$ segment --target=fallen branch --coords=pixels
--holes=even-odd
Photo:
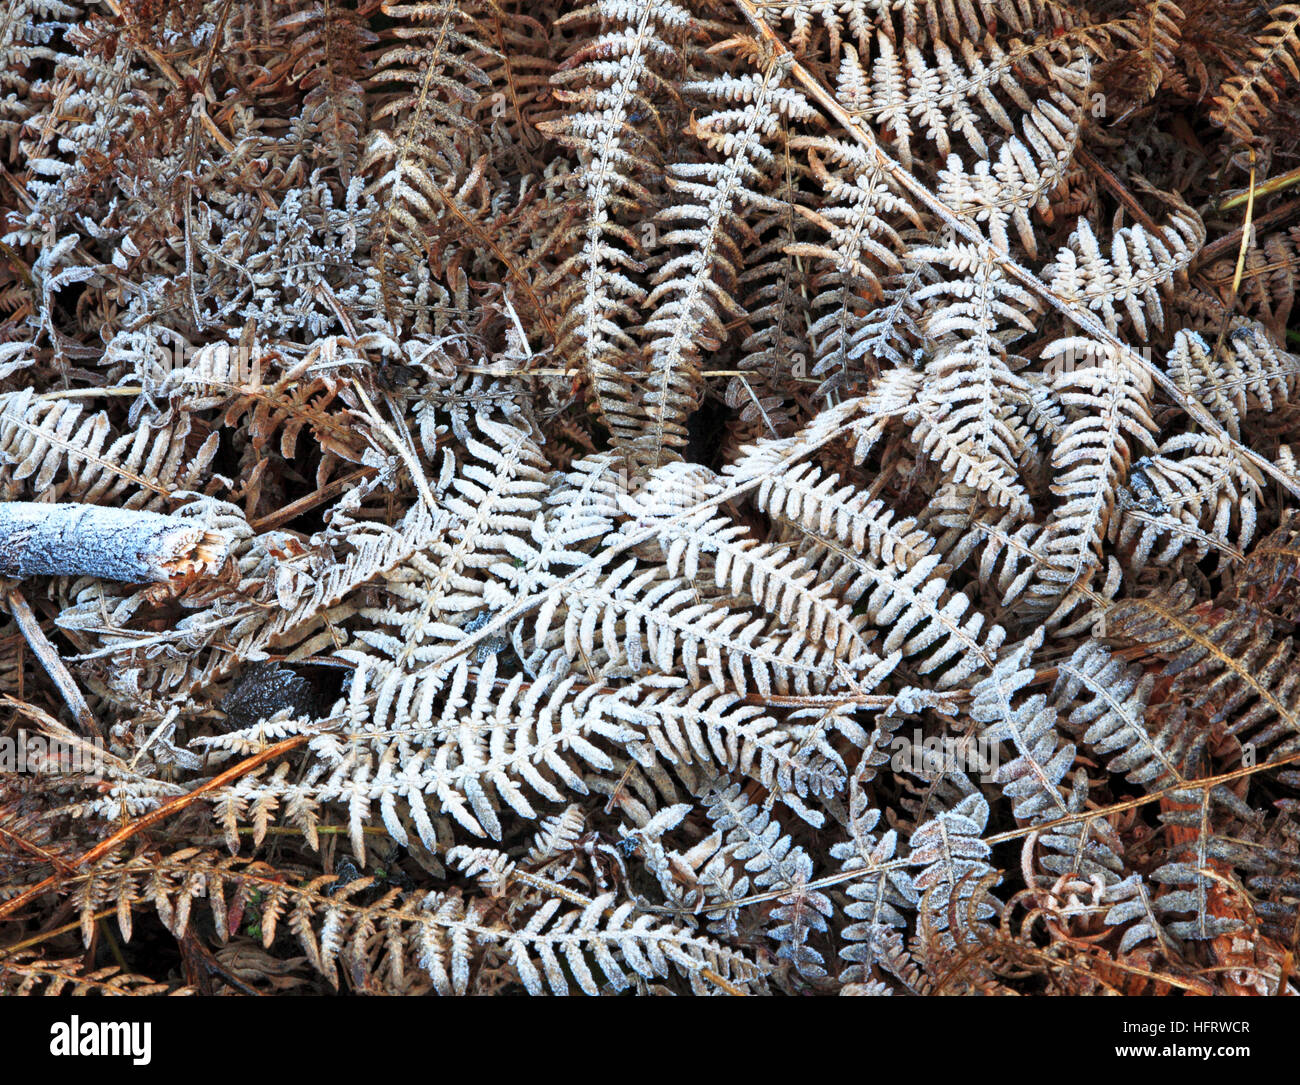
[[[42,575],[87,575],[127,582],[166,581],[175,577],[214,570],[226,556],[227,540],[223,534],[206,530],[186,519],[166,515],[90,505],[0,502],[0,576],[21,578]]]

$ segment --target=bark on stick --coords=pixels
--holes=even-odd
[[[0,576],[20,578],[41,575],[88,575],[126,582],[166,581],[174,577],[216,569],[225,556],[228,541],[222,533],[209,531],[186,519],[154,513],[88,505],[0,502]]]

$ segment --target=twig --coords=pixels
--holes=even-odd
[[[1236,294],[1239,289],[1249,244],[1254,208],[1256,188],[1255,161],[1255,155],[1252,149],[1251,154],[1251,168],[1247,203],[1238,258],[1232,285],[1232,293]]]
[[[256,532],[260,533],[277,527],[292,520],[315,507],[334,498],[353,483],[377,474],[374,468],[364,467],[345,476],[335,479],[316,490],[274,512],[250,522],[250,526]]]
[[[101,734],[98,724],[74,679],[56,650],[46,637],[25,598],[16,587],[7,592],[7,599],[11,611],[28,644],[59,691],[65,703],[84,732],[97,737]]]
[[[1196,266],[1205,266],[1239,245],[1240,240],[1244,232],[1244,227],[1237,228],[1203,247],[1194,262]],[[1272,226],[1300,212],[1300,196],[1255,219],[1254,224],[1256,231]]]

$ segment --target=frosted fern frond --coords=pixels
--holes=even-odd
[[[829,585],[810,586],[817,578],[816,572],[777,544],[757,542],[748,528],[707,510],[680,515],[674,505],[660,500],[660,488],[674,488],[674,475],[660,471],[627,508],[637,517],[637,526],[650,526],[662,518],[657,536],[663,549],[669,576],[683,576],[692,582],[710,578],[718,592],[736,600],[748,596],[754,604],[775,617],[795,637],[831,650],[836,657],[854,661],[870,653],[849,612],[832,595]],[[686,493],[713,496],[718,486],[688,487]]]
[[[1129,781],[1158,788],[1182,781],[1180,754],[1164,749],[1163,736],[1151,736],[1145,723],[1145,710],[1156,680],[1142,674],[1141,669],[1117,661],[1099,642],[1089,641],[1076,650],[1070,659],[1061,665],[1052,699],[1063,708],[1072,706],[1064,724],[1087,746],[1099,754],[1115,755],[1107,762],[1110,772],[1125,773]]]
[[[1117,489],[1127,476],[1134,446],[1152,448],[1155,423],[1150,414],[1151,381],[1146,373],[1128,365],[1107,348],[1089,339],[1072,338],[1057,341],[1044,351],[1044,359],[1068,359],[1072,362],[1053,382],[1061,403],[1071,418],[1052,451],[1052,465],[1058,479],[1051,488],[1065,502],[1051,513],[1035,549],[1051,564],[1039,571],[1038,581],[1030,587],[1023,605],[1038,610],[1050,609],[1073,590],[1101,566],[1102,544],[1113,516]]]
[[[462,182],[473,155],[466,146],[476,135],[467,110],[478,101],[478,88],[491,83],[472,58],[480,49],[478,36],[461,28],[470,20],[466,9],[452,0],[385,4],[385,11],[395,22],[375,59],[370,85],[401,88],[372,114],[373,133],[360,166],[373,178],[367,190],[381,197],[375,270],[389,319],[401,321],[399,279],[417,277],[426,224],[441,217],[443,205],[455,201],[454,189]]]
[[[573,55],[578,64],[553,76],[557,98],[570,107],[562,119],[541,123],[541,130],[579,153],[579,166],[572,180],[584,199],[584,221],[572,238],[573,253],[550,278],[552,284],[572,280],[562,294],[561,351],[577,358],[592,386],[603,419],[616,439],[631,440],[640,430],[643,409],[626,385],[637,352],[630,331],[647,296],[642,254],[648,247],[644,232],[630,228],[639,213],[649,213],[663,197],[662,173],[669,119],[664,114],[675,107],[680,93],[669,74],[691,18],[688,11],[666,0],[637,5],[605,0],[565,14],[561,27],[599,20],[602,31]]]
[[[1110,330],[1117,330],[1126,315],[1138,336],[1144,341],[1149,337],[1148,324],[1159,331],[1165,327],[1161,291],[1168,292],[1176,275],[1184,270],[1204,241],[1205,227],[1190,208],[1182,207],[1172,217],[1172,222],[1155,235],[1139,225],[1121,228],[1113,236],[1109,255],[1105,254],[1087,218],[1080,218],[1073,234],[1044,274],[1054,293],[1099,313]]]
[[[671,764],[694,763],[716,772],[719,767],[757,779],[809,823],[820,826],[824,820],[822,813],[808,809],[804,802],[820,803],[843,787],[846,769],[842,756],[816,732],[818,725],[803,722],[810,713],[793,713],[784,722],[734,694],[709,686],[696,690],[681,680],[662,677],[645,679],[602,701],[603,710],[646,735],[644,752],[633,751],[633,755],[648,765],[650,757],[661,758]],[[860,680],[860,688],[872,690],[891,667],[891,660]],[[851,725],[837,723],[833,730],[851,731]]]
[[[1055,879],[1065,876],[1099,880],[1103,886],[1117,882],[1124,865],[1116,851],[1119,839],[1105,820],[1084,818],[1089,790],[1086,775],[1077,772],[1070,788],[1064,783],[1074,764],[1077,748],[1062,734],[1057,710],[1044,694],[1035,694],[1016,704],[1017,695],[1035,676],[1025,665],[1029,656],[1042,642],[1041,630],[1001,658],[991,674],[972,689],[971,718],[985,725],[981,734],[987,740],[1008,743],[1015,755],[1011,761],[1000,764],[993,780],[1012,803],[1015,816],[1032,824],[1064,822],[1044,831],[1038,841],[1048,853],[1040,859],[1041,866]]]
[[[702,798],[711,823],[724,835],[724,850],[731,862],[742,864],[756,888],[785,890],[770,917],[778,922],[767,933],[780,943],[777,956],[791,961],[802,974],[814,979],[826,975],[822,954],[806,944],[810,934],[826,930],[826,920],[832,913],[832,903],[824,893],[805,887],[812,877],[812,863],[806,852],[784,835],[780,824],[765,811],[747,801],[737,784],[723,790],[716,787]]]
[[[1193,433],[1176,435],[1165,442],[1154,456],[1143,456],[1130,473],[1126,487],[1120,490],[1120,516],[1112,521],[1110,531],[1120,547],[1132,547],[1132,567],[1141,570],[1150,560],[1162,565],[1171,564],[1185,548],[1191,550],[1191,560],[1201,561],[1213,549],[1226,559],[1245,550],[1254,536],[1262,480],[1251,464],[1242,461],[1225,441]]]
[[[1027,456],[1029,439],[1017,409],[1030,399],[1027,382],[1014,371],[1017,361],[1007,354],[1007,343],[1032,328],[1036,302],[1020,284],[1010,281],[996,264],[969,245],[954,243],[944,246],[925,247],[914,251],[914,257],[945,267],[955,276],[920,289],[918,300],[941,299],[924,327],[927,336],[938,344],[935,358],[926,365],[925,380],[915,413],[914,443],[953,481],[987,493],[990,501],[1019,513],[1029,512],[1029,497],[1018,478],[1020,461]]]
[[[936,932],[949,932],[952,910],[966,908],[982,877],[993,872],[987,861],[991,850],[981,837],[986,827],[989,811],[987,802],[976,792],[967,796],[950,810],[944,811],[919,826],[909,840],[909,862],[921,869],[911,878],[915,891],[925,895],[923,906],[927,909],[928,921]],[[973,905],[975,918],[985,919],[995,914],[993,906],[986,898]]]
[[[571,661],[585,657],[611,669],[625,669],[634,674],[649,666],[669,674],[679,663],[692,685],[732,686],[743,693],[752,686],[760,691],[806,690],[824,685],[833,675],[832,656],[797,637],[774,631],[769,620],[746,609],[701,602],[692,584],[683,578],[668,576],[662,567],[643,568],[632,558],[603,576],[595,575],[578,582],[582,595],[569,606],[563,625],[563,649]],[[550,628],[550,616],[544,613],[532,633],[541,642]]]
[[[987,159],[991,153],[986,134],[1014,135],[1014,120],[1003,103],[1031,115],[1036,104],[1018,77],[1018,69],[1032,58],[1040,61],[1043,74],[1059,87],[1072,89],[1086,79],[1087,61],[1081,52],[1057,65],[1042,47],[1017,43],[1005,50],[993,37],[985,37],[979,46],[965,38],[954,48],[935,40],[925,51],[910,36],[898,41],[887,35],[876,39],[878,52],[871,64],[870,77],[856,47],[847,45],[841,55],[835,95],[846,108],[892,130],[902,164],[910,169],[920,138],[930,141],[944,159],[952,152],[954,133],[978,157]]]
[[[900,254],[905,247],[897,229],[904,218],[915,224],[920,223],[909,201],[900,195],[876,162],[861,148],[839,140],[797,139],[792,146],[807,147],[811,172],[825,193],[821,209],[807,216],[826,233],[825,240],[795,242],[786,248],[791,255],[813,260],[812,275],[818,292],[811,305],[817,316],[807,331],[817,348],[812,373],[829,381],[823,388],[837,387],[857,371],[871,372],[878,363],[871,353],[880,320],[863,299],[887,297],[884,281],[891,281],[902,269]],[[900,325],[900,331],[885,338],[886,343],[916,330],[910,319],[910,307],[901,298],[891,299],[898,312],[888,323]],[[876,347],[880,355],[900,360],[885,348]]]
[[[508,583],[517,580],[514,562],[534,556],[526,538],[537,528],[542,499],[548,488],[543,479],[547,464],[528,425],[517,416],[493,417],[484,411],[469,419],[454,418],[453,428],[463,442],[464,455],[448,482],[441,509],[449,519],[440,540],[414,557],[402,571],[389,578],[386,607],[367,607],[362,613],[374,624],[358,638],[390,656],[401,667],[415,667],[433,657],[442,649],[465,635],[465,628],[477,615],[501,609],[510,591],[497,577],[500,573]]]
[[[655,271],[653,287],[646,302],[651,311],[642,328],[648,343],[650,374],[646,396],[648,462],[657,466],[666,450],[685,444],[685,418],[699,399],[699,353],[717,348],[726,337],[722,318],[744,315],[732,298],[740,264],[734,235],[743,202],[761,206],[765,201],[755,185],[774,157],[768,145],[784,120],[806,120],[813,112],[800,93],[781,85],[779,70],[772,66],[761,74],[685,84],[684,92],[736,105],[692,120],[689,131],[720,161],[675,163],[671,171],[672,199],[656,218],[667,227],[659,242],[667,252]]]
[[[1294,355],[1278,349],[1259,323],[1238,318],[1232,319],[1223,350],[1212,361],[1211,346],[1202,335],[1190,330],[1178,331],[1167,361],[1170,374],[1182,389],[1195,396],[1234,437],[1240,435],[1242,421],[1250,410],[1273,411],[1278,404],[1289,401],[1300,371],[1300,362]]]
[[[0,396],[0,497],[10,500],[30,499],[38,495],[45,500],[114,505],[131,509],[162,510],[163,499],[175,491],[199,488],[210,473],[220,437],[212,432],[193,449],[191,421],[181,420],[155,428],[147,425],[117,435],[106,413],[87,414],[81,405],[69,400],[42,401],[34,399],[32,389]]]
[[[559,802],[566,788],[586,793],[582,769],[611,770],[614,761],[597,744],[602,738],[622,743],[641,736],[604,706],[597,687],[577,685],[577,674],[557,679],[553,673],[529,684],[520,673],[496,690],[497,658],[489,655],[479,670],[462,661],[450,672],[434,669],[410,673],[358,655],[341,725],[313,744],[328,773],[321,783],[321,797],[367,811],[372,803],[392,837],[403,844],[408,838],[404,812],[427,848],[438,846],[434,817],[449,817],[476,836],[501,837],[500,810],[503,805],[526,819],[537,816],[528,794]],[[365,848],[356,837],[353,850],[363,857]]]
[[[882,811],[870,804],[867,786],[887,759],[886,745],[890,743],[892,730],[900,721],[875,728],[850,782],[849,839],[832,846],[830,855],[841,862],[843,873],[862,872],[844,890],[852,902],[844,906],[845,915],[854,922],[844,927],[842,937],[849,944],[840,950],[840,957],[850,963],[840,974],[841,982],[854,982],[867,976],[874,961],[879,929],[888,926],[901,928],[907,925],[905,912],[917,908],[919,898],[907,870],[897,868],[869,873],[894,859],[898,844],[897,832],[893,829],[877,834]]]
[[[614,894],[605,894],[579,909],[565,909],[561,900],[553,900],[539,908],[520,929],[491,938],[500,948],[529,994],[569,994],[573,985],[587,995],[599,994],[604,986],[616,992],[676,971],[687,977],[695,994],[720,993],[707,977],[718,976],[725,984],[742,988],[762,988],[764,970],[738,953],[728,950],[704,936],[636,913],[631,901],[615,906]]]
[[[1075,747],[1059,735],[1056,710],[1048,705],[1046,695],[1036,693],[1019,705],[1013,705],[1014,696],[1033,678],[1033,671],[1024,668],[1026,657],[1042,643],[1040,634],[1017,646],[1001,658],[991,673],[972,688],[971,717],[984,726],[982,732],[986,739],[1008,743],[1015,751],[1016,759],[999,767],[996,781],[1012,802],[1016,818],[1045,821],[1065,816],[1069,812],[1060,785],[1075,761]]]

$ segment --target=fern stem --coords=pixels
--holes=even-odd
[[[24,950],[41,944],[61,935],[81,928],[83,921],[80,917],[74,921],[41,933],[23,941],[0,948],[0,960],[12,957]],[[117,913],[115,906],[96,913],[91,917],[92,922],[98,922]]]
[[[1262,198],[1287,189],[1300,182],[1300,166],[1254,187],[1254,197]],[[1251,198],[1251,189],[1229,198],[1219,205],[1219,210],[1226,211],[1248,202]]]
[[[299,734],[275,744],[243,761],[194,789],[165,803],[122,828],[69,863],[75,869],[104,857],[132,837],[191,805],[206,793],[222,788],[279,756],[306,743],[311,736],[307,734]],[[58,886],[63,879],[62,875],[56,873],[20,895],[0,904],[0,919],[7,918],[37,897]]]

